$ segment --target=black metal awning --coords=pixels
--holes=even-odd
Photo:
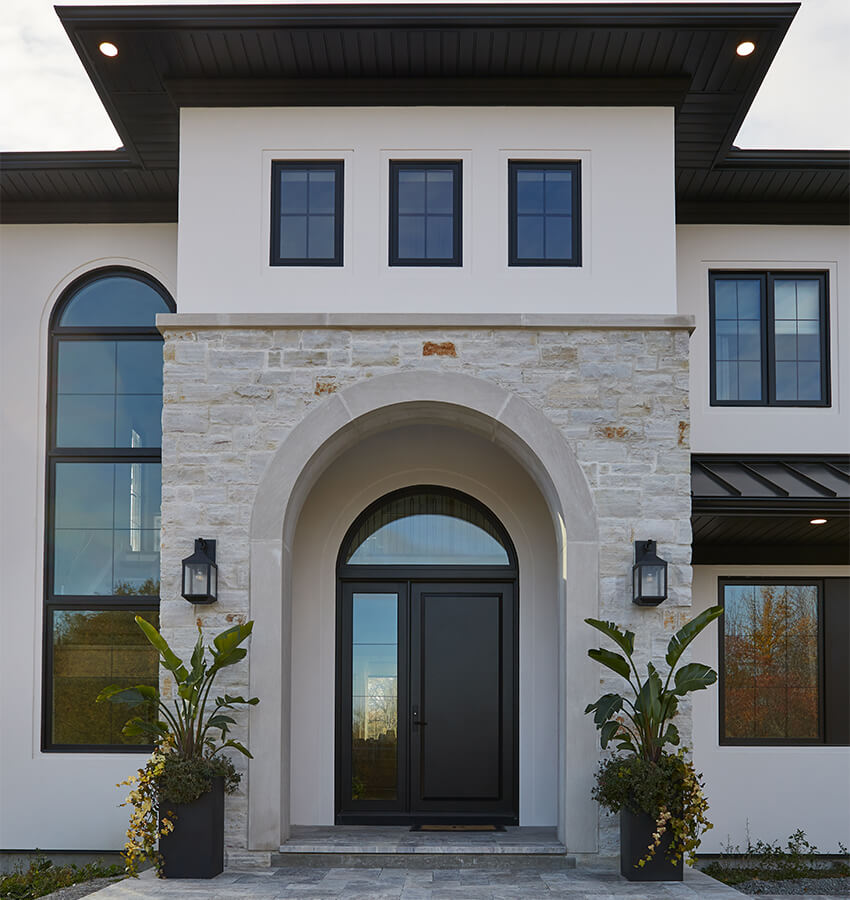
[[[850,455],[712,455],[694,454],[691,460],[692,496],[693,564],[850,564]],[[826,524],[812,524],[812,519],[826,519]]]

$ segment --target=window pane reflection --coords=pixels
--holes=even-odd
[[[64,595],[102,596],[115,595],[157,595],[159,591],[159,541],[161,490],[161,467],[159,463],[81,463],[68,462],[55,464],[54,558],[54,593]]]
[[[535,164],[512,162],[510,166],[510,186],[513,210],[511,226],[516,264],[532,264],[543,261],[567,263],[573,258],[574,175],[578,178],[578,163]]]
[[[59,325],[63,327],[151,327],[158,313],[168,313],[172,311],[162,296],[146,282],[125,275],[99,277],[82,287],[64,309]]]
[[[457,207],[460,172],[460,163],[442,164],[438,163],[418,166],[393,162],[391,171],[394,187],[393,229],[396,242],[395,255],[398,260],[451,260],[459,253],[455,238],[456,218],[460,212]]]
[[[351,798],[357,800],[394,800],[397,795],[398,765],[397,752],[398,704],[398,595],[394,593],[354,593],[352,599],[352,773]]]
[[[158,685],[158,655],[133,620],[137,613],[158,628],[158,613],[154,611],[116,610],[53,610],[50,626],[52,662],[52,743],[64,745],[101,745],[146,744],[151,742],[143,738],[126,739],[120,732],[125,722],[140,712],[118,704],[95,702],[98,692],[112,684],[128,687],[138,684]]]
[[[56,443],[58,447],[120,447],[155,448],[161,446],[162,368],[162,345],[160,340],[117,341],[111,340],[61,340],[58,347]]]
[[[762,396],[761,281],[753,279],[724,279],[714,280],[714,355],[716,379],[715,389],[717,401],[728,401],[759,402]]]
[[[725,734],[728,739],[817,739],[819,735],[818,656],[818,585],[770,585],[725,585],[724,590],[724,632]]]
[[[333,260],[336,254],[337,196],[341,183],[337,181],[337,172],[342,173],[341,163],[299,165],[295,163],[278,163],[280,182],[280,228],[279,255],[282,260]]]
[[[780,401],[817,401],[821,396],[820,335],[820,320],[819,282],[811,279],[775,280],[774,287],[774,337],[776,352],[776,399]]]
[[[422,493],[388,500],[369,515],[354,535],[346,563],[358,565],[510,565],[510,560],[498,532],[486,514],[477,506],[457,496],[440,494]]]

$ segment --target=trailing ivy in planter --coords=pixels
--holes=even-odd
[[[631,880],[681,880],[683,858],[692,866],[702,833],[712,827],[706,816],[708,806],[703,793],[703,782],[683,749],[671,754],[664,747],[680,745],[679,733],[673,721],[678,711],[679,698],[693,691],[705,689],[717,680],[716,671],[701,663],[690,663],[677,667],[690,642],[722,613],[722,607],[714,606],[686,623],[670,640],[665,660],[669,669],[665,679],[652,662],[647,663],[647,676],[642,680],[634,660],[634,632],[620,630],[615,623],[591,619],[584,620],[612,640],[626,655],[603,649],[590,649],[587,655],[621,676],[630,686],[632,697],[610,692],[586,707],[585,714],[593,713],[603,750],[613,742],[617,751],[626,755],[607,758],[599,767],[593,795],[603,806],[621,815],[621,873]]]
[[[214,638],[212,646],[204,648],[201,626],[188,668],[172,650],[160,633],[138,615],[135,621],[159,653],[161,664],[174,678],[177,696],[169,702],[148,684],[127,688],[113,685],[104,689],[96,699],[139,707],[142,713],[127,722],[122,732],[130,737],[151,736],[156,748],[144,767],[122,783],[131,787],[126,803],[133,807],[123,856],[128,874],[137,876],[140,863],[150,859],[163,877],[213,877],[223,870],[224,792],[233,793],[241,779],[230,759],[219,752],[230,747],[250,758],[252,754],[239,742],[229,737],[230,726],[237,722],[229,713],[242,705],[257,705],[259,699],[227,695],[211,698],[212,685],[220,671],[246,658],[247,650],[240,646],[251,634],[253,621],[227,629]],[[209,650],[212,660],[208,663],[205,651]]]

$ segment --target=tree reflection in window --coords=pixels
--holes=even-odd
[[[397,791],[398,663],[398,593],[354,593],[352,600],[352,799],[395,799]]]
[[[134,620],[135,611],[114,608],[98,610],[53,609],[50,615],[53,675],[52,708],[52,743],[59,745],[105,745],[146,744],[146,738],[125,738],[121,732],[126,720],[140,712],[119,704],[96,704],[95,699],[102,689],[115,683],[128,688],[139,683],[158,686],[158,658]],[[158,628],[158,613],[152,610],[140,614]]]
[[[723,656],[724,680],[725,738],[739,740],[817,740],[819,736],[818,639],[818,586],[814,584],[724,584],[723,599],[725,606]]]

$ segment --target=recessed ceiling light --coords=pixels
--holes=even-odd
[[[744,41],[739,44],[736,49],[737,56],[745,57],[751,55],[755,49],[755,44],[751,41]]]
[[[814,518],[810,520],[810,525],[821,525],[826,524],[828,520],[825,518]]]
[[[116,45],[110,42],[104,41],[99,44],[99,51],[105,56],[112,58],[116,57],[119,51]]]

